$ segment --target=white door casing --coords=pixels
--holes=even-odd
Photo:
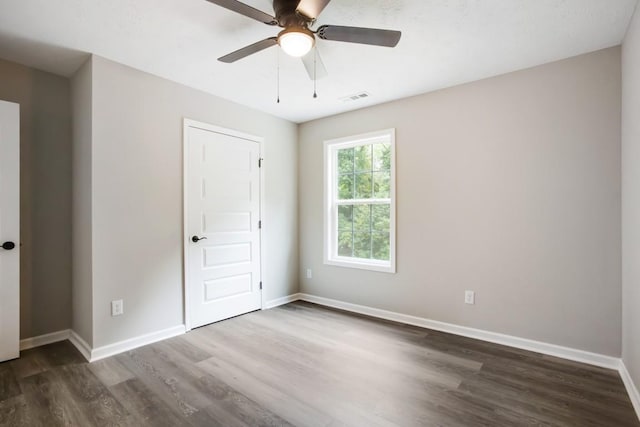
[[[259,309],[262,305],[261,276],[261,171],[260,167],[261,139],[203,123],[184,119],[185,166],[184,172],[185,196],[184,204],[185,226],[184,235],[185,253],[185,322],[187,330]]]
[[[19,357],[19,280],[20,274],[19,247],[20,230],[19,215],[19,164],[20,160],[19,151],[19,105],[14,103],[0,101],[0,362]]]

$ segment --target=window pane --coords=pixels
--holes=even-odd
[[[390,198],[390,172],[373,172],[373,182],[374,198]]]
[[[344,175],[339,176],[338,181],[338,198],[342,200],[347,199],[353,199],[353,187],[354,175],[350,174]]]
[[[378,143],[373,145],[373,170],[384,170],[389,171],[391,162],[391,148],[389,144]]]
[[[340,231],[338,234],[338,255],[340,256],[353,257],[353,233],[350,231]]]
[[[354,257],[360,258],[371,259],[371,232],[355,232],[354,235],[354,244],[353,248],[354,250]]]
[[[389,258],[389,254],[390,242],[389,233],[383,233],[374,232],[372,235],[372,258],[374,259],[388,261],[390,257]]]
[[[353,206],[349,205],[338,206],[338,229],[342,231],[343,230],[351,232],[353,223]]]
[[[352,173],[354,165],[354,148],[349,148],[345,149],[338,150],[338,174]]]
[[[368,199],[372,197],[372,180],[371,173],[367,172],[368,173],[360,173],[355,175],[355,199]]]
[[[379,232],[388,232],[390,223],[390,205],[372,205],[372,231]]]
[[[355,172],[371,171],[372,167],[372,145],[362,145],[354,148],[355,154]]]
[[[371,216],[370,205],[355,205],[353,208],[353,218],[354,230],[360,231],[364,231],[369,232],[371,224]]]

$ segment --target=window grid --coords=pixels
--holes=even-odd
[[[336,206],[334,220],[338,224],[334,242],[337,255],[361,259],[387,261],[384,259],[374,258],[374,237],[382,235],[390,235],[389,231],[379,231],[374,228],[373,219],[373,205],[386,205],[391,207],[391,198],[373,198],[376,192],[374,174],[385,172],[390,173],[390,169],[386,169],[381,166],[376,169],[375,145],[385,146],[385,142],[372,142],[368,144],[334,150],[334,163],[336,167],[336,178],[333,184],[334,206]],[[339,224],[340,206],[351,206],[350,225],[351,242],[349,255],[340,255],[340,232],[346,231],[340,228]],[[355,206],[368,205],[368,229],[364,231],[355,229]],[[356,255],[356,233],[368,233],[368,256],[364,257]],[[370,166],[365,170],[356,167],[356,150],[366,146],[369,152]],[[368,198],[353,198],[357,192],[358,176],[368,175],[369,179]],[[351,151],[351,170],[346,172],[340,172],[340,151]],[[340,198],[340,187],[341,177],[351,177],[350,188],[351,198]]]

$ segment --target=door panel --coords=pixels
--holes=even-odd
[[[186,185],[186,262],[187,314],[189,327],[193,328],[261,308],[260,271],[260,174],[259,167],[260,145],[257,141],[227,134],[224,130],[193,122],[185,121],[185,139],[187,160],[185,181]],[[194,236],[202,239],[196,242],[191,241]]]
[[[19,221],[19,108],[18,104],[0,101],[0,362],[19,357],[19,234],[20,230]],[[6,242],[15,244],[13,248],[8,244],[2,245]]]

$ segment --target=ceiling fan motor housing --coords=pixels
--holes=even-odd
[[[313,19],[305,16],[296,10],[300,1],[298,0],[273,0],[273,6],[277,21],[279,26],[284,28],[295,27],[306,29],[313,21]]]

